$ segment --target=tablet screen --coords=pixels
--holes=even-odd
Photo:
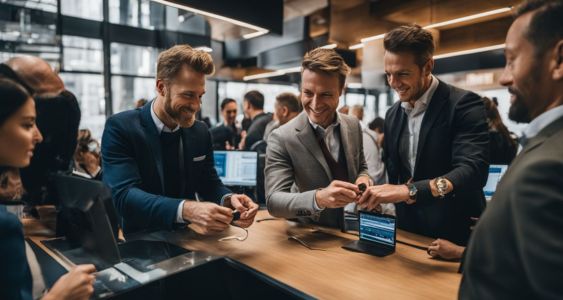
[[[369,212],[360,211],[360,220],[359,225],[360,239],[385,245],[395,247],[395,231],[396,225],[395,218],[392,216]]]

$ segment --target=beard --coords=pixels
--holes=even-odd
[[[528,107],[526,106],[520,93],[509,87],[509,91],[515,96],[514,100],[509,109],[508,118],[518,123],[529,123],[531,120],[530,113]]]
[[[164,110],[180,127],[184,128],[188,128],[193,126],[195,122],[196,116],[197,111],[191,108],[186,106],[182,106],[179,110],[174,110],[171,105],[172,99],[168,93],[165,97],[164,106]]]

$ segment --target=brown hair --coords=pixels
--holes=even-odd
[[[302,66],[302,74],[305,69],[315,72],[320,72],[329,75],[334,75],[338,76],[340,89],[343,89],[347,76],[350,72],[350,67],[345,62],[343,58],[335,51],[331,49],[316,48],[306,53],[303,59]]]
[[[414,55],[416,63],[421,69],[427,61],[433,57],[435,47],[431,33],[424,29],[418,25],[404,25],[394,29],[385,34],[384,41],[384,50],[394,53],[411,53]]]
[[[502,121],[502,120],[498,111],[497,106],[492,100],[486,97],[483,97],[483,102],[485,106],[489,129],[495,129],[507,140],[514,146],[516,142],[512,138],[509,131]]]
[[[286,92],[287,93],[282,93],[277,96],[276,99],[277,103],[282,106],[287,107],[290,112],[300,112],[302,109],[300,103],[300,102],[296,96],[292,93]]]
[[[214,73],[214,65],[211,57],[207,52],[200,50],[196,50],[188,45],[176,45],[160,53],[157,62],[157,78],[166,82],[172,81],[176,76],[182,67],[185,65],[191,68],[195,71],[207,75]]]

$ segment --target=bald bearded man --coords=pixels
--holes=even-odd
[[[70,170],[73,156],[77,143],[78,130],[80,119],[80,109],[77,100],[73,94],[66,90],[63,81],[48,63],[39,57],[29,56],[18,56],[8,60],[5,64],[14,71],[21,81],[35,92],[33,96],[36,102],[37,118],[37,125],[44,138],[43,142],[37,145],[29,167],[21,170],[22,181],[27,191],[27,201],[38,204],[51,202],[55,200],[49,198],[47,185],[49,173]]]

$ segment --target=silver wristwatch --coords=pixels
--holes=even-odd
[[[447,182],[446,178],[442,177],[439,177],[435,179],[435,184],[439,194],[441,198],[445,197],[447,190]]]

